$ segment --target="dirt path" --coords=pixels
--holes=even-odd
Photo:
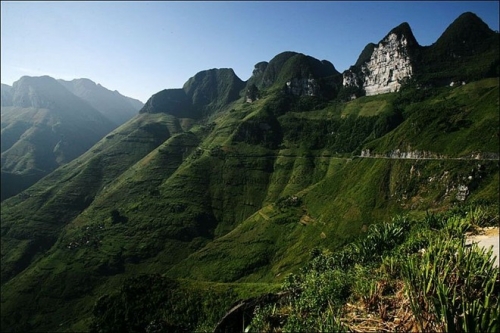
[[[497,268],[500,266],[500,256],[499,237],[500,239],[499,231],[499,227],[491,227],[483,229],[484,233],[477,235],[469,236],[467,239],[467,243],[477,243],[481,246],[485,248],[489,248],[493,245],[493,255],[496,256],[496,260],[495,264]]]

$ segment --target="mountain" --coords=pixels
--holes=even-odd
[[[112,91],[88,79],[75,79],[71,81],[58,80],[62,85],[74,94],[84,100],[110,120],[119,126],[132,118],[143,106],[142,102],[122,95],[116,91]]]
[[[426,47],[420,46],[416,40],[408,23],[403,23],[394,29],[377,44],[369,43],[362,52],[354,66],[343,73],[343,86],[349,90],[354,96],[369,95],[398,91],[402,85],[412,79],[424,86],[440,86],[460,82],[466,82],[480,78],[498,76],[500,39],[497,33],[493,31],[478,17],[472,13],[468,12],[461,15],[451,24],[434,44]]]
[[[239,98],[239,94],[244,86],[244,82],[237,77],[232,69],[214,69],[205,71],[198,73],[184,84],[183,89],[186,94],[191,101],[193,108],[200,116],[208,114],[225,106]]]
[[[12,87],[5,84],[1,84],[1,106],[8,106],[12,105]]]
[[[446,210],[468,212],[481,205],[490,212],[498,211],[499,151],[498,77],[483,76],[464,85],[423,86],[402,82],[423,73],[426,50],[418,45],[406,23],[390,31],[379,43],[367,46],[350,72],[338,73],[332,63],[295,52],[282,52],[269,61],[256,63],[251,79],[242,82],[231,69],[209,69],[190,77],[182,88],[163,90],[153,95],[135,117],[105,136],[79,157],[61,166],[23,192],[2,202],[1,223],[2,331],[159,331],[163,330],[212,331],[228,311],[242,309],[239,318],[252,319],[256,304],[274,303],[284,294],[274,294],[280,285],[290,286],[302,282],[288,275],[307,271],[303,265],[322,251],[339,254],[341,264],[358,258],[344,247],[360,237],[368,239],[366,233],[399,214],[409,217],[404,221],[429,219],[435,230],[439,224],[428,215]],[[405,246],[405,255],[412,255],[425,246],[432,228],[423,232],[415,221],[415,238]],[[336,273],[326,279],[334,289],[343,286],[351,275]],[[323,313],[315,302],[300,305],[315,313]],[[236,301],[250,298],[248,310]],[[319,286],[312,276],[303,285]],[[396,240],[403,231],[396,231],[387,238]],[[272,322],[274,317],[263,314],[261,320]],[[495,221],[499,214],[480,218]],[[350,93],[364,91],[351,101]],[[367,294],[371,287],[357,286]],[[292,331],[305,326],[287,326]],[[263,305],[259,311],[273,311]],[[350,274],[370,274],[353,270]]]
[[[403,81],[412,76],[415,67],[414,60],[414,54],[419,49],[419,45],[415,38],[409,25],[406,22],[393,29],[376,45],[372,43],[368,44],[360,55],[355,65],[343,73],[343,87],[361,88],[367,96],[390,92],[394,92],[400,89]]]
[[[114,123],[102,113],[112,114],[107,111],[114,110],[115,120],[125,121],[137,112],[125,97],[109,92],[111,97],[105,103],[106,92],[105,88],[94,86],[94,90],[85,88],[92,85],[91,81],[80,80],[72,81],[80,94],[90,101],[94,97],[102,103],[103,113],[91,106],[88,102],[74,94],[64,87],[61,82],[47,76],[39,77],[30,77],[26,76],[15,82],[12,87],[2,85],[1,151],[2,189],[2,200],[15,194],[26,188],[61,165],[72,160],[87,150],[100,139],[121,123]],[[124,107],[124,113],[121,117],[119,110]]]
[[[331,98],[336,93],[336,89],[340,86],[341,82],[340,74],[330,62],[325,60],[320,61],[312,57],[299,53],[287,51],[277,55],[269,62],[260,62],[256,64],[252,75],[247,84],[247,88],[254,87],[253,95],[260,89],[268,89],[274,87],[285,90],[295,96],[322,96]]]
[[[140,112],[143,113],[165,113],[173,115],[180,118],[189,118],[196,119],[210,114],[214,111],[223,107],[239,98],[239,94],[245,83],[237,77],[232,69],[212,69],[198,73],[187,81],[182,89],[166,89],[152,96]]]
[[[431,85],[443,85],[452,83],[467,82],[478,79],[482,77],[498,77],[500,40],[498,33],[493,31],[478,17],[472,13],[468,12],[459,16],[445,31],[436,42],[429,47],[424,48],[421,53],[420,60],[421,64],[416,79],[424,84]]]

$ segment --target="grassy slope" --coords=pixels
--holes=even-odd
[[[180,122],[163,114],[143,114],[114,131],[83,156],[47,177],[23,195],[9,199],[2,206],[2,277],[20,273],[3,286],[2,305],[4,319],[29,324],[38,329],[53,329],[63,322],[61,329],[80,330],[88,328],[91,308],[97,297],[117,289],[126,278],[141,273],[165,273],[169,276],[220,282],[272,282],[297,269],[307,258],[311,249],[318,246],[336,248],[347,242],[369,224],[387,219],[395,213],[406,211],[418,214],[452,204],[459,186],[470,175],[471,198],[488,200],[494,197],[498,178],[498,162],[481,163],[486,167],[476,170],[477,162],[453,161],[409,161],[350,159],[346,156],[333,157],[342,143],[358,149],[371,134],[377,116],[389,112],[394,94],[362,98],[343,105],[331,105],[323,110],[288,113],[277,118],[265,111],[266,98],[252,104],[234,103],[203,125],[196,125],[183,134]],[[497,81],[490,80],[451,89],[445,95],[423,103],[428,106],[438,104],[441,97],[461,101],[469,119],[496,119],[490,103],[498,102]],[[409,110],[409,118],[394,130],[367,147],[381,151],[403,136],[399,131],[410,123],[416,113]],[[447,143],[432,149],[458,155],[475,148],[475,143],[464,140],[460,146]],[[276,200],[293,195],[302,199],[299,206],[275,206]],[[436,132],[435,142],[449,134],[427,125],[420,133],[421,138]],[[475,121],[463,132],[488,133],[482,123]],[[409,138],[413,148],[418,143],[419,135]],[[496,147],[485,145],[488,152]]]
[[[403,151],[416,150],[429,151],[454,157],[470,156],[470,154],[477,151],[498,153],[499,149],[498,144],[499,102],[498,77],[470,83],[456,88],[442,88],[440,93],[432,99],[413,104],[405,110],[409,119],[395,130],[393,134],[368,143],[366,147],[376,152],[383,153],[399,148]]]

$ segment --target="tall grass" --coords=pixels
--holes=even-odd
[[[475,244],[469,247],[465,246],[464,241],[460,239],[453,239],[449,240],[439,239],[434,242],[420,255],[414,255],[402,264],[402,270],[413,314],[421,330],[427,330],[447,332],[498,332],[499,300],[500,285],[498,275],[498,269],[494,267],[492,259],[492,250],[487,250]]]

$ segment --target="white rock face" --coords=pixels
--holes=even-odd
[[[408,41],[404,35],[399,39],[395,33],[392,33],[377,46],[374,50],[369,61],[361,67],[361,78],[349,70],[343,73],[343,86],[355,86],[359,87],[360,80],[367,96],[380,94],[398,91],[403,81],[412,76],[413,70],[407,50]]]
[[[286,83],[287,91],[292,94],[298,96],[316,96],[318,91],[319,87],[315,79],[311,78],[307,79],[300,79],[294,78]]]
[[[359,83],[358,81],[359,79],[355,73],[350,71],[343,72],[343,86],[351,86],[359,87]]]
[[[469,189],[466,185],[458,185],[458,188],[456,196],[457,200],[461,201],[465,201],[469,194],[470,194]]]

